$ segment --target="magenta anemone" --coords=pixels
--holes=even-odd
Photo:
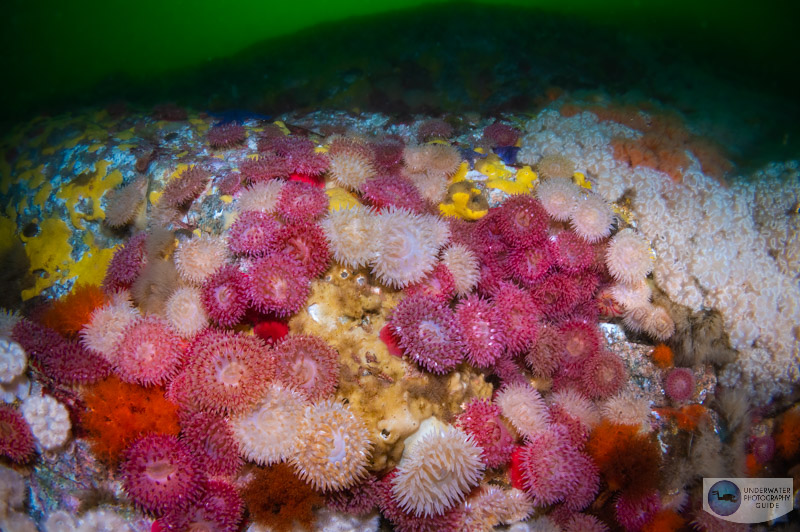
[[[468,434],[472,435],[476,444],[482,449],[482,459],[486,466],[493,468],[502,466],[509,462],[514,448],[514,438],[500,420],[500,407],[486,399],[475,398],[463,406],[464,412],[456,416],[456,426],[462,429]]]
[[[437,299],[446,304],[456,295],[455,280],[449,269],[443,264],[439,263],[434,268],[423,280],[406,288],[406,295],[424,294]]]
[[[389,323],[396,338],[404,354],[432,373],[443,374],[455,368],[463,360],[462,343],[462,333],[451,310],[436,299],[425,295],[417,295],[404,298],[393,311]]]
[[[539,322],[541,314],[536,304],[528,291],[520,288],[510,283],[503,283],[494,295],[493,302],[494,306],[502,311],[504,318],[503,323],[504,327],[503,332],[506,338],[506,343],[509,354],[514,355],[525,352],[536,340],[540,326]]]
[[[329,198],[325,192],[319,188],[308,184],[296,181],[289,181],[283,185],[280,191],[277,203],[277,211],[281,219],[287,223],[312,222],[320,218],[328,209]]]
[[[534,375],[542,377],[549,377],[553,376],[560,365],[564,348],[564,338],[556,327],[544,323],[540,328],[538,337],[534,343],[530,346],[525,355],[525,362]]]
[[[215,149],[229,149],[244,143],[246,139],[246,128],[240,123],[234,121],[216,124],[210,128],[207,134],[207,139],[211,147]]]
[[[21,413],[15,408],[6,405],[0,407],[0,456],[7,456],[12,462],[21,463],[26,461],[33,456],[35,449],[34,437],[28,424]]]
[[[116,249],[108,266],[103,281],[103,288],[108,294],[119,290],[129,288],[134,282],[139,275],[146,262],[145,247],[146,232],[142,231],[132,236],[126,244]]]
[[[320,337],[309,335],[290,335],[278,344],[272,353],[275,359],[276,369],[275,379],[284,384],[300,392],[310,401],[315,402],[329,397],[334,393],[339,377],[339,360],[338,353]]]
[[[229,327],[239,323],[247,310],[248,299],[246,279],[235,265],[225,265],[204,282],[201,293],[203,305],[209,317],[218,324],[225,327]]]
[[[482,368],[488,367],[495,363],[503,353],[506,343],[504,332],[505,325],[501,311],[489,302],[477,295],[471,295],[459,302],[455,309],[455,318],[463,335],[464,350],[468,361],[473,365]]]
[[[531,286],[543,277],[549,270],[554,263],[552,245],[548,240],[543,243],[529,246],[518,246],[511,250],[508,259],[508,270],[513,279],[527,286]]]
[[[420,214],[426,211],[426,202],[412,182],[403,176],[379,176],[365,182],[361,189],[362,197],[372,206],[379,210],[392,206],[405,208],[412,212]]]
[[[124,330],[121,339],[115,349],[113,360],[115,371],[123,381],[147,385],[162,385],[177,374],[183,358],[184,346],[180,336],[161,318],[152,315],[135,321]]]
[[[138,439],[126,449],[120,469],[120,477],[125,491],[135,504],[146,511],[159,514],[191,504],[201,495],[204,478],[189,450],[174,436],[163,434],[152,433]]]
[[[563,350],[561,357],[561,371],[564,375],[575,378],[579,377],[587,360],[599,352],[602,340],[598,326],[582,322],[569,322],[562,325],[557,329],[562,339]]]
[[[693,397],[695,389],[695,378],[693,372],[687,368],[678,367],[669,371],[664,381],[664,388],[667,395],[670,399],[676,402],[683,402],[688,401]]]
[[[244,504],[235,487],[225,482],[217,480],[210,480],[205,483],[202,496],[194,503],[187,507],[171,510],[160,521],[166,525],[167,530],[215,532],[236,532],[243,517],[244,509]]]
[[[255,255],[263,255],[274,251],[278,232],[281,228],[281,224],[270,215],[262,212],[254,211],[247,211],[240,214],[236,221],[231,226],[228,233],[229,245],[231,251],[238,254]]]
[[[562,231],[549,239],[552,246],[554,261],[564,272],[574,274],[585,270],[593,263],[594,257],[594,251],[593,247],[571,231]]]
[[[304,222],[285,226],[278,232],[275,246],[278,253],[293,259],[305,270],[305,275],[310,278],[316,277],[324,272],[330,264],[330,254],[328,242],[321,227],[317,224]]]
[[[260,258],[252,264],[247,277],[247,288],[249,299],[254,307],[261,312],[272,313],[281,318],[293,314],[302,308],[305,303],[310,291],[310,280],[303,267],[290,257],[282,254],[276,254],[266,257]]]
[[[239,447],[227,420],[207,412],[199,411],[198,412],[184,413],[181,417],[181,440],[189,451],[195,458],[199,467],[210,475],[217,476],[231,476],[236,474],[242,464],[239,454]]]
[[[499,229],[504,239],[515,246],[520,245],[530,246],[544,241],[546,237],[546,230],[549,222],[549,218],[546,212],[539,202],[533,196],[517,195],[506,200],[497,210],[499,214]]]
[[[581,378],[582,388],[587,396],[594,399],[605,399],[616,393],[627,380],[627,371],[625,365],[618,355],[608,351],[600,351],[585,362]]]

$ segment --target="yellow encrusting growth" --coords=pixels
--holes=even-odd
[[[486,183],[487,188],[498,189],[511,195],[518,194],[525,194],[531,191],[538,181],[538,175],[532,170],[530,166],[525,166],[518,170],[514,178],[495,177],[491,177]]]
[[[335,187],[326,190],[326,193],[329,197],[329,211],[337,211],[342,209],[346,209],[354,207],[360,204],[357,198],[351,193],[345,189],[340,187]]]
[[[474,166],[475,170],[485,175],[491,179],[507,179],[513,176],[513,172],[507,168],[500,158],[495,154],[491,154],[486,157],[475,162]]]
[[[37,295],[43,290],[64,279],[68,271],[71,260],[72,245],[68,242],[72,232],[65,222],[58,218],[53,217],[43,220],[39,227],[38,235],[28,238],[23,235],[19,236],[25,244],[25,250],[30,262],[30,270],[34,273],[35,283],[34,287],[22,291],[23,300],[29,299]]]
[[[108,173],[108,168],[111,162],[106,160],[101,160],[96,163],[94,172],[85,172],[75,177],[68,183],[60,188],[56,194],[58,198],[66,200],[66,205],[68,209],[72,225],[77,229],[84,229],[85,227],[82,220],[104,220],[104,213],[101,207],[100,200],[105,193],[121,184],[123,180],[121,172],[117,170]],[[91,204],[90,212],[84,212],[75,208],[80,204],[82,207],[87,199]]]

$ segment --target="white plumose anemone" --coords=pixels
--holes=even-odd
[[[306,408],[294,442],[294,451],[289,461],[300,479],[308,483],[315,489],[325,492],[349,488],[367,476],[367,467],[372,446],[366,426],[350,409],[341,403],[333,400],[326,400]]]
[[[529,385],[522,383],[513,383],[502,388],[495,398],[495,402],[500,408],[503,416],[507,418],[521,435],[530,437],[547,429],[551,421],[548,409],[540,393]]]
[[[536,189],[536,194],[543,207],[550,217],[557,221],[567,221],[574,211],[581,194],[580,190],[571,180],[552,178],[543,181]]]
[[[416,214],[406,209],[391,207],[377,215],[376,235],[381,236],[376,243],[375,254],[371,262],[373,272],[382,283],[397,288],[403,288],[411,284],[422,280],[435,266],[439,249],[449,241],[450,231],[446,222],[437,216]]]
[[[263,465],[271,465],[288,459],[294,448],[295,439],[307,402],[299,392],[276,383],[271,383],[263,398],[251,411],[242,416],[232,419],[233,434],[240,447],[240,454],[248,460]]]
[[[427,516],[440,515],[462,501],[471,488],[477,485],[483,474],[484,465],[481,459],[482,451],[473,440],[472,436],[452,427],[436,429],[424,435],[416,441],[398,466],[396,475],[392,480],[392,495],[402,509],[417,516]]]
[[[359,268],[367,265],[373,258],[375,254],[375,245],[378,235],[376,228],[377,219],[370,209],[359,205],[354,207],[332,211],[320,222],[335,260],[346,267],[353,268]]]
[[[606,264],[611,275],[616,279],[629,285],[633,285],[647,276],[653,269],[654,261],[650,249],[649,242],[642,236],[631,229],[623,229],[614,236],[609,243],[606,254]]]

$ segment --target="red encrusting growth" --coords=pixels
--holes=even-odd
[[[253,333],[267,344],[272,346],[276,345],[288,335],[289,331],[288,325],[284,321],[268,320],[260,320],[253,327]]]
[[[87,389],[83,397],[87,407],[81,423],[82,427],[87,431],[93,452],[97,458],[109,465],[115,465],[122,451],[134,440],[140,436],[152,432],[175,435],[179,433],[178,414],[178,407],[164,398],[164,390],[156,387],[144,388],[138,385],[125,383],[114,376]]]
[[[794,408],[784,413],[780,420],[778,428],[775,434],[775,441],[779,456],[786,460],[790,460],[795,458],[800,450],[800,410]]]
[[[608,487],[614,491],[624,490],[631,497],[642,496],[657,489],[660,477],[661,451],[658,442],[649,434],[641,433],[638,426],[616,424],[603,420],[593,431],[586,445],[587,451],[599,468]]]
[[[241,496],[253,521],[278,532],[287,532],[298,527],[308,530],[312,528],[315,521],[314,510],[322,505],[322,500],[311,487],[299,479],[288,465],[281,463],[268,468],[258,468],[247,485],[241,491]]]
[[[95,310],[107,303],[107,296],[101,288],[95,285],[79,284],[67,295],[57,300],[46,310],[41,319],[44,325],[53,329],[62,335],[69,338],[76,338],[82,327],[90,321],[91,315]]]

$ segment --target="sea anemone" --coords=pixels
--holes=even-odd
[[[446,178],[452,176],[456,171],[461,163],[461,156],[458,150],[453,146],[442,144],[426,144],[414,146],[406,146],[403,156],[406,168],[413,174],[426,174],[434,176],[438,178]]]
[[[188,450],[195,458],[199,468],[211,475],[230,476],[235,475],[242,463],[239,454],[238,443],[227,420],[207,412],[199,411],[184,414],[181,419],[181,440]]]
[[[378,169],[388,171],[394,170],[397,166],[401,164],[405,145],[403,139],[397,135],[389,135],[378,141],[371,144],[375,164]]]
[[[535,169],[543,180],[554,178],[570,179],[573,175],[575,171],[575,165],[571,160],[561,155],[546,155],[539,160],[535,167]]]
[[[533,196],[525,195],[515,195],[506,200],[497,210],[498,214],[498,227],[503,238],[508,242],[513,242],[515,246],[523,245],[527,246],[539,244],[545,240],[548,221],[548,215],[541,205]]]
[[[374,258],[377,238],[377,219],[369,209],[362,206],[357,206],[331,212],[320,222],[335,260],[346,267],[359,268],[368,264]]]
[[[132,322],[123,332],[114,350],[115,354],[112,361],[115,371],[124,381],[138,383],[146,386],[164,383],[176,374],[183,359],[183,344],[181,339],[166,321],[156,316],[148,316]]]
[[[121,188],[106,193],[106,207],[104,211],[104,223],[111,228],[119,228],[129,224],[135,219],[140,212],[145,201],[148,184],[148,180],[144,177],[140,176]]]
[[[330,256],[329,247],[322,229],[318,224],[306,222],[301,222],[285,226],[278,232],[275,247],[278,253],[293,259],[305,270],[305,275],[311,278],[318,276],[326,270],[330,263]]]
[[[397,475],[397,470],[395,469],[384,477],[378,484],[378,499],[381,512],[385,518],[389,520],[397,532],[459,532],[464,529],[465,519],[463,510],[457,506],[440,515],[418,516],[413,513],[405,511],[395,497],[393,491],[394,480]]]
[[[550,415],[546,404],[538,391],[526,383],[515,383],[503,387],[497,394],[494,401],[500,408],[503,414],[520,434],[528,438],[548,430],[550,423]]]
[[[202,295],[200,289],[193,287],[180,287],[174,291],[166,303],[165,313],[167,320],[176,332],[185,338],[189,338],[204,328],[208,322],[208,316],[204,308],[202,301]]]
[[[282,225],[272,216],[263,212],[251,211],[246,211],[241,213],[228,231],[229,247],[233,253],[251,255],[263,255],[274,251],[277,235]]]
[[[599,195],[591,193],[580,198],[570,216],[570,225],[577,235],[587,242],[596,242],[610,235],[615,216],[607,202]]]
[[[302,393],[309,401],[314,402],[327,398],[334,393],[339,377],[339,354],[320,337],[309,335],[290,335],[276,346],[272,353],[276,366],[276,380]]]
[[[577,514],[573,514],[565,524],[560,528],[564,532],[608,532],[608,527],[596,517],[592,515],[579,513]]]
[[[367,476],[367,469],[372,445],[366,425],[345,404],[329,399],[307,407],[297,432],[294,445],[295,451],[291,457],[290,462],[297,475],[316,489],[324,492],[345,489],[354,485]]]
[[[501,147],[514,146],[518,141],[520,134],[519,130],[509,125],[496,122],[484,128],[483,133],[483,139],[489,143],[492,148],[497,147]]]
[[[393,311],[389,323],[404,354],[432,373],[443,374],[453,370],[463,359],[462,345],[462,333],[452,311],[436,299],[425,295],[409,296],[402,300]]]
[[[565,427],[553,426],[551,430],[539,432],[530,438],[520,453],[522,481],[525,490],[532,498],[535,506],[545,506],[564,500],[574,510],[579,510],[591,503],[599,486],[599,481],[597,469],[589,458],[570,444]]]
[[[371,259],[372,271],[381,282],[395,288],[403,288],[412,283],[422,280],[434,267],[439,249],[449,241],[449,225],[437,216],[415,214],[408,210],[392,207],[378,214],[375,227],[376,233],[381,235],[374,247],[375,253]]]
[[[561,372],[570,377],[579,377],[587,361],[598,353],[602,340],[598,327],[589,323],[579,322],[568,322],[561,325],[558,330],[563,340],[564,349],[561,356]]]
[[[250,211],[267,213],[269,214],[276,211],[284,181],[280,180],[271,180],[269,181],[256,183],[244,189],[240,194],[237,200],[236,205],[239,212],[246,212]]]
[[[223,239],[207,235],[201,235],[200,237],[182,240],[176,249],[174,258],[177,271],[184,281],[192,283],[201,283],[221,268],[228,261],[228,254],[227,245]]]
[[[608,289],[612,298],[626,309],[648,306],[652,295],[652,290],[646,280],[643,278],[632,284],[617,282]]]
[[[612,423],[623,425],[639,426],[645,431],[649,431],[650,427],[649,420],[651,412],[649,401],[638,393],[631,391],[622,391],[606,400],[601,406],[601,412],[603,419]]]
[[[602,351],[587,359],[584,365],[581,380],[583,390],[590,398],[601,399],[609,397],[616,393],[627,380],[628,374],[624,364],[618,355],[608,351]]]
[[[506,339],[506,346],[510,355],[514,355],[525,352],[536,340],[539,330],[539,319],[541,314],[531,295],[528,291],[509,283],[503,283],[498,289],[493,298],[493,304],[503,312],[503,332]]]
[[[361,188],[362,197],[378,211],[392,206],[406,209],[414,213],[420,214],[426,211],[426,203],[418,190],[412,182],[403,176],[380,176],[366,182]]]
[[[472,437],[474,441],[482,450],[482,460],[487,467],[493,468],[502,466],[510,460],[514,445],[514,439],[500,419],[500,408],[486,399],[475,398],[463,406],[464,412],[456,416],[456,426]]]
[[[378,492],[379,488],[378,483],[375,477],[370,476],[363,481],[345,490],[338,491],[327,494],[326,499],[326,503],[327,507],[340,513],[345,513],[357,516],[363,516],[369,514],[374,510],[378,503]]]
[[[453,277],[456,293],[461,296],[469,294],[476,286],[480,276],[480,264],[478,258],[472,250],[464,244],[453,242],[442,251],[441,263],[447,267]]]
[[[108,293],[112,293],[120,289],[126,289],[130,287],[139,275],[146,261],[144,244],[147,234],[144,232],[139,232],[130,238],[128,242],[123,246],[116,249],[108,266],[103,281],[103,288]]]
[[[71,426],[69,415],[64,405],[49,395],[42,396],[28,396],[21,405],[21,411],[33,435],[41,447],[46,450],[53,450],[63,445],[67,440]]]
[[[644,278],[653,270],[653,258],[648,241],[632,229],[623,229],[612,238],[608,246],[606,256],[606,264],[611,275],[619,281],[632,285]]]
[[[135,439],[144,434],[154,432],[177,435],[179,430],[177,411],[177,406],[164,398],[163,389],[154,387],[148,388],[122,382],[117,377],[112,377],[87,389],[83,396],[87,408],[82,416],[81,427],[87,431],[93,454],[107,464],[115,465],[122,451]]]
[[[481,450],[476,444],[473,438],[456,428],[448,427],[424,435],[414,443],[398,466],[396,475],[392,479],[392,493],[401,509],[417,516],[429,516],[440,515],[462,501],[471,488],[478,484],[483,472],[484,466],[481,460]]]
[[[209,317],[218,324],[225,327],[229,327],[238,323],[244,315],[247,309],[247,289],[244,277],[235,265],[228,265],[223,267],[206,281],[202,288],[201,294],[203,305]]]
[[[633,532],[641,530],[644,525],[651,520],[656,513],[660,510],[660,500],[658,492],[653,492],[646,494],[632,497],[623,492],[618,496],[614,506],[617,522],[623,526],[626,531]]]
[[[486,300],[477,295],[471,295],[459,302],[455,309],[455,318],[463,336],[464,351],[468,360],[472,365],[483,368],[491,366],[504,352],[506,341],[503,332],[504,325],[501,311]]]
[[[298,311],[305,303],[310,290],[310,279],[306,274],[304,268],[293,259],[282,254],[276,254],[258,259],[252,264],[246,279],[246,288],[249,300],[259,311],[267,313],[271,312],[280,317],[291,315]]]
[[[166,185],[161,196],[160,203],[168,207],[181,207],[195,200],[204,191],[210,180],[211,174],[198,166],[191,166],[172,178]]]
[[[585,270],[592,264],[593,256],[593,250],[591,246],[579,238],[576,234],[569,231],[562,231],[550,238],[550,241],[554,263],[560,267],[563,272],[571,274],[576,274]]]
[[[439,300],[444,303],[448,303],[455,295],[455,281],[453,276],[447,267],[440,262],[434,268],[422,281],[413,284],[407,287],[405,291],[407,296],[418,294],[423,294]]]
[[[239,444],[241,454],[248,460],[261,465],[269,465],[288,460],[294,449],[295,439],[307,403],[303,395],[296,391],[273,382],[269,384],[264,395],[252,410],[231,420],[233,434]]]
[[[206,136],[210,146],[215,149],[223,150],[232,148],[245,142],[246,138],[246,129],[241,123],[235,122],[224,122],[212,126],[207,133]]]
[[[358,190],[370,179],[376,176],[376,171],[371,158],[366,153],[359,149],[350,149],[334,150],[332,145],[332,149],[329,153],[330,163],[329,174],[334,181],[340,186],[352,190]]]
[[[0,407],[0,456],[7,456],[12,462],[21,463],[27,461],[35,452],[34,439],[31,429],[22,414],[15,408],[6,405]]]
[[[242,519],[244,510],[244,504],[235,487],[225,482],[217,480],[211,480],[204,483],[202,496],[189,507],[174,508],[158,521],[164,524],[168,530],[204,531],[209,532],[236,532]]]
[[[257,157],[248,159],[242,162],[239,167],[240,172],[245,179],[251,183],[255,183],[266,182],[277,178],[288,177],[291,172],[288,162],[284,157],[273,154],[262,154]]]
[[[600,422],[600,414],[596,406],[589,399],[579,392],[573,389],[566,389],[554,392],[548,398],[552,422],[561,424],[567,428],[569,440],[576,446],[584,444],[591,430]]]
[[[162,434],[148,434],[135,441],[125,452],[125,456],[120,468],[120,477],[125,491],[135,504],[147,511],[159,514],[191,504],[202,494],[203,475],[189,450],[174,436]]]
[[[442,119],[429,119],[419,124],[417,131],[417,140],[421,142],[427,142],[433,139],[447,139],[453,135],[453,127]]]
[[[249,410],[262,396],[268,382],[275,374],[275,365],[267,346],[257,337],[217,331],[210,331],[198,337],[190,348],[190,358],[185,370],[188,375],[185,392],[192,401],[203,409],[220,414],[237,414]]]
[[[314,221],[320,217],[327,211],[329,202],[327,194],[319,188],[305,183],[291,181],[283,185],[279,195],[276,210],[281,219],[287,223],[310,222]]]
[[[635,332],[643,332],[649,335],[658,341],[662,342],[667,340],[675,333],[675,324],[668,312],[663,307],[650,304],[648,304],[630,309],[625,312],[623,319],[624,325]]]
[[[671,400],[679,403],[688,401],[694,396],[695,386],[695,378],[693,372],[687,368],[674,368],[667,373],[664,382],[664,389],[666,394]]]
[[[525,354],[525,362],[534,375],[542,377],[552,377],[561,364],[561,360],[564,347],[564,337],[555,326],[547,324],[540,326],[539,334],[535,342],[530,346]]]
[[[163,315],[165,304],[169,296],[179,284],[179,276],[172,260],[155,259],[148,262],[131,287],[130,293],[140,310],[146,313]]]
[[[573,213],[578,203],[581,192],[579,188],[569,180],[563,179],[548,179],[539,184],[536,190],[536,195],[545,211],[549,214],[552,219],[558,221],[567,221]]]
[[[539,281],[550,269],[554,265],[553,245],[549,242],[545,242],[541,244],[526,246],[516,246],[511,251],[508,258],[508,269],[513,279],[526,286],[530,286]]]

